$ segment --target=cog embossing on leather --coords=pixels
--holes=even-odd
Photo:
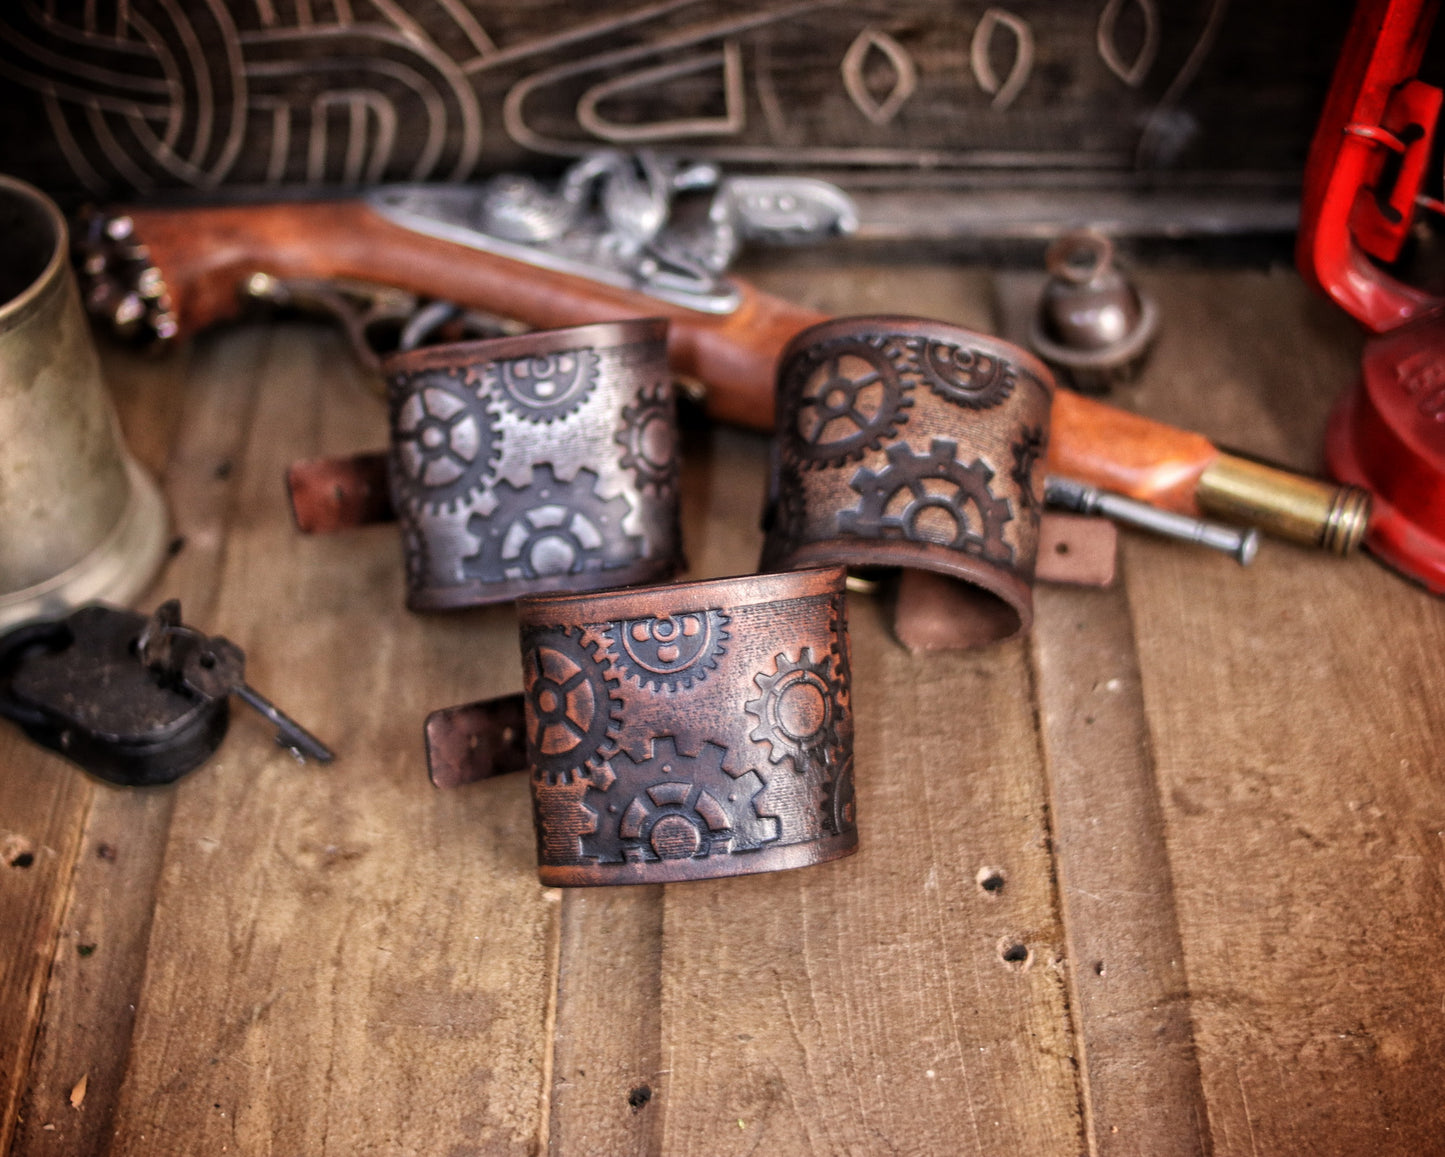
[[[761,694],[745,704],[745,711],[759,720],[749,736],[754,742],[769,744],[771,763],[790,760],[795,771],[801,773],[815,766],[827,766],[837,745],[836,726],[838,708],[829,658],[815,661],[811,647],[804,647],[795,661],[785,652],[775,655],[773,671],[757,673],[753,678]]]
[[[486,388],[498,392],[513,413],[526,421],[547,423],[566,416],[582,405],[597,384],[599,360],[597,353],[588,347],[494,362],[486,366],[482,372],[482,380]]]
[[[833,567],[665,585],[522,598],[518,604],[526,671],[523,703],[542,881],[548,885],[577,886],[684,881],[804,866],[850,854],[856,847],[850,775],[853,727],[847,690],[843,608],[845,570]]]
[[[407,560],[407,605],[416,610],[439,610],[504,602],[529,593],[591,589],[667,579],[682,565],[675,414],[667,361],[667,322],[657,317],[406,349],[388,357],[391,441],[387,472]]]
[[[674,737],[664,735],[653,738],[646,759],[636,760],[621,750],[608,761],[614,780],[602,793],[608,802],[599,804],[597,791],[588,791],[589,806],[600,816],[595,834],[581,837],[585,853],[604,862],[641,862],[706,858],[711,855],[753,851],[779,838],[780,820],[759,813],[756,801],[766,785],[755,771],[734,772],[725,767],[726,748],[706,740],[696,754],[679,751]]]
[[[602,642],[581,629],[563,628],[528,635],[523,649],[524,693],[529,714],[528,745],[535,778],[550,784],[575,782],[582,777],[604,787],[611,779],[605,762],[622,725],[623,700],[613,693],[618,680],[601,654]]]
[[[476,553],[463,560],[463,571],[470,577],[492,582],[574,574],[625,566],[641,555],[644,539],[627,533],[623,525],[632,507],[622,494],[606,500],[597,493],[598,474],[584,468],[569,482],[558,481],[549,463],[535,466],[530,485],[518,488],[502,478],[495,487],[497,506],[489,515],[472,515],[467,528],[480,540]]]
[[[690,687],[706,678],[726,649],[728,616],[720,610],[705,610],[621,621],[611,625],[609,633],[619,669],[642,687],[671,691]]]
[[[637,403],[623,409],[621,426],[613,439],[623,451],[618,464],[633,473],[642,492],[659,496],[675,492],[677,485],[677,460],[675,414],[670,388],[665,384],[641,390]]]
[[[999,405],[1009,397],[1016,383],[1016,371],[1013,363],[982,350],[934,340],[920,340],[922,351],[919,361],[922,376],[934,393],[950,401],[971,409],[986,409]]]
[[[995,496],[990,487],[995,472],[979,458],[967,465],[957,460],[957,443],[944,439],[934,439],[928,454],[915,454],[906,443],[897,443],[887,451],[888,466],[877,474],[862,466],[848,484],[861,496],[857,508],[838,512],[839,531],[875,538],[899,538],[914,542],[931,542],[1002,564],[1013,562],[1013,548],[1004,540],[1004,527],[1013,516],[1008,499]]]
[[[912,382],[905,375],[913,368],[911,351],[904,345],[846,339],[822,345],[792,370],[800,385],[788,396],[792,401],[792,424],[798,437],[790,446],[805,467],[835,465],[861,457],[868,450],[878,448],[906,420]]]
[[[1002,340],[942,322],[895,316],[864,316],[819,323],[797,335],[783,351],[777,370],[777,417],[760,568],[772,571],[828,563],[879,573],[916,569],[942,574],[962,583],[945,646],[982,646],[1026,630],[1032,621],[1032,584],[1041,516],[1043,463],[1054,387],[1047,368],[1027,351]]]
[[[412,390],[403,399],[394,418],[393,446],[394,476],[402,503],[431,512],[456,509],[488,485],[490,471],[499,453],[498,436],[492,415],[460,381],[460,371],[427,373],[403,382],[400,388]]]

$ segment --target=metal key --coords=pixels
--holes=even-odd
[[[159,606],[140,635],[138,649],[141,660],[150,668],[174,676],[195,694],[210,699],[219,699],[233,694],[266,718],[278,729],[277,743],[325,764],[333,760],[334,754],[314,736],[244,681],[245,654],[237,645],[222,636],[209,636],[182,623],[179,600],[171,599]]]

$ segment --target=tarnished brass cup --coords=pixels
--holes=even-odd
[[[0,629],[34,618],[58,616],[88,601],[131,602],[150,581],[163,558],[168,520],[160,492],[125,450],[69,263],[67,227],[59,210],[39,189],[0,175]]]

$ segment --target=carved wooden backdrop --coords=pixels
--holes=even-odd
[[[0,12],[0,165],[62,194],[129,195],[167,188],[360,184],[385,180],[457,180],[504,168],[545,166],[599,145],[650,146],[741,164],[936,172],[977,181],[999,173],[1007,183],[1282,184],[1297,179],[1351,4],[1308,0],[918,0],[643,0],[597,5],[537,0],[16,0]]]

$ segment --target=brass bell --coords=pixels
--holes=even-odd
[[[1117,382],[1131,380],[1141,367],[1158,328],[1158,308],[1113,264],[1113,246],[1109,238],[1094,230],[1084,229],[1064,234],[1049,247],[1045,261],[1050,275],[1032,322],[1029,343],[1072,387],[1087,393],[1104,393]]]

